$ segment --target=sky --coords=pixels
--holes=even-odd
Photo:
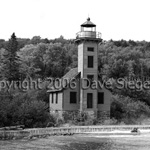
[[[85,22],[89,15],[91,20],[97,27],[97,32],[101,32],[103,40],[111,40],[109,39],[118,40],[122,39],[127,40],[143,41],[141,40],[150,41],[150,0],[0,0],[0,39],[8,40],[14,31],[18,38],[31,38],[34,36],[40,36],[41,38],[45,38],[52,39],[60,37],[62,35],[67,39],[73,39],[76,37],[76,33],[80,31],[80,25]]]

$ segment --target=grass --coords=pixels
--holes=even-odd
[[[150,135],[145,136],[141,136],[115,137],[107,137],[91,136],[77,135],[73,135],[75,136],[53,136],[46,138],[37,139],[27,140],[14,140],[0,141],[0,150],[28,150],[26,149],[35,150],[132,150],[149,150],[150,148]]]

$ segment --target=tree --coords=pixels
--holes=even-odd
[[[20,67],[19,62],[19,57],[17,56],[18,44],[15,34],[14,32],[8,42],[6,49],[6,53],[4,55],[3,61],[2,76],[3,78],[11,82],[12,81],[18,81],[20,78],[19,65]]]
[[[24,46],[18,53],[19,56],[22,61],[21,68],[21,72],[27,77],[38,78],[36,77],[41,78],[43,79],[50,76],[57,77],[62,77],[68,70],[69,66],[73,65],[71,64],[72,62],[71,56],[72,52],[69,52],[70,48],[73,52],[74,46],[73,48],[73,44],[69,46],[63,45],[60,43],[51,43],[47,44],[43,43],[38,43],[40,44],[34,45],[32,44]]]
[[[34,36],[30,41],[31,43],[29,44],[37,44],[41,42],[41,37],[39,36]]]

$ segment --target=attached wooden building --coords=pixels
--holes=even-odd
[[[84,79],[88,79],[91,81],[99,82],[98,73],[98,46],[101,41],[102,41],[100,33],[96,32],[96,25],[91,22],[89,17],[86,22],[81,25],[81,31],[77,33],[76,41],[75,41],[78,45],[78,68],[74,68],[69,71],[62,79],[63,80],[67,79],[70,82],[65,83],[65,87],[64,85],[57,88],[53,86],[49,91],[49,95],[50,111],[56,112],[73,111],[85,111],[98,117],[109,116],[110,112],[110,106],[111,92],[105,88],[101,88],[98,86],[99,87],[94,89],[92,88],[83,88],[84,84],[92,84],[90,83],[85,83],[86,80],[81,80]],[[72,87],[70,84],[72,82],[75,86]]]

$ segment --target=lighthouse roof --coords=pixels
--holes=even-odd
[[[80,26],[83,27],[96,27],[96,25],[90,21],[90,18],[88,17],[86,22],[85,22]]]

